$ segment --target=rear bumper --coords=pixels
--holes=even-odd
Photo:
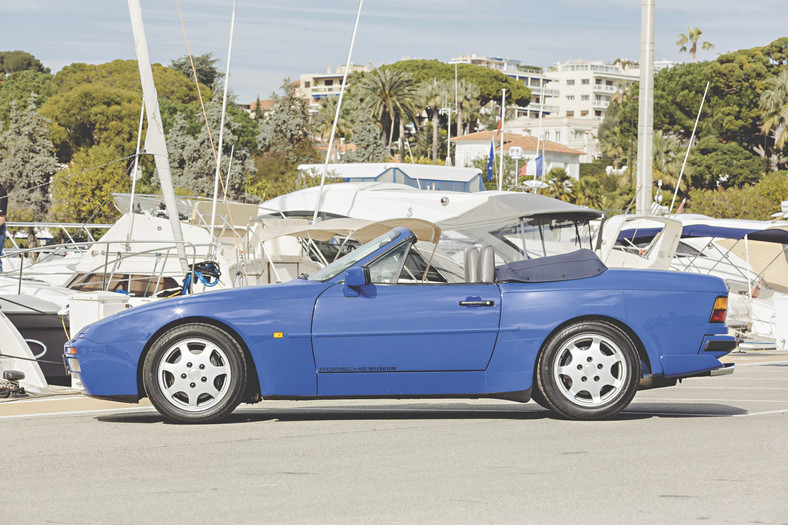
[[[703,352],[721,352],[725,354],[729,353],[735,350],[738,346],[738,341],[734,339],[707,339],[703,348]]]
[[[725,363],[722,368],[718,368],[710,371],[709,374],[711,377],[718,376],[730,375],[734,373],[735,367],[735,363]]]

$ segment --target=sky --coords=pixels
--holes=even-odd
[[[407,0],[391,1],[365,0],[351,61],[359,65],[371,62],[376,66],[408,57],[447,60],[464,53],[518,59],[524,64],[547,67],[556,62],[575,59],[612,61],[618,58],[639,59],[641,0]],[[270,97],[286,77],[295,80],[301,73],[323,73],[346,62],[359,0],[292,0],[286,1],[238,0],[229,85],[241,104]],[[127,1],[115,0],[0,0],[0,50],[23,50],[31,53],[54,72],[75,61],[92,64],[136,58]],[[720,53],[763,45],[788,34],[788,8],[783,0],[655,0],[655,58],[686,62],[691,59],[675,45],[679,34],[697,26],[703,31],[702,39],[715,44],[712,51],[698,51],[698,59],[713,59]],[[222,73],[226,69],[233,0],[141,0],[151,61],[166,64],[187,54],[187,42],[194,56],[212,52]]]

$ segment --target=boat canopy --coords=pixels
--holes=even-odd
[[[317,241],[328,241],[335,236],[350,236],[360,242],[365,243],[392,229],[399,227],[405,227],[415,234],[418,240],[437,243],[440,237],[441,229],[435,224],[425,220],[411,218],[391,219],[375,222],[362,219],[341,218],[322,221],[312,225],[269,226],[255,233],[256,239],[261,242],[270,240],[285,236],[307,238]]]
[[[579,206],[541,195],[529,193],[505,192],[485,192],[489,197],[461,215],[437,222],[443,230],[460,230],[482,226],[498,226],[509,221],[536,216],[549,216],[553,218],[590,220],[599,218],[604,214],[597,210]]]

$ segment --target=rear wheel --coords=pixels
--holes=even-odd
[[[153,405],[167,421],[181,423],[207,423],[221,420],[231,413],[241,401],[247,378],[247,364],[242,350],[236,341],[225,332],[213,326],[200,323],[192,323],[171,329],[157,340],[146,357],[143,367],[143,381],[146,392]]]
[[[537,361],[537,386],[542,398],[550,408],[565,417],[575,419],[599,419],[612,416],[628,406],[637,391],[640,375],[640,360],[634,344],[624,332],[613,324],[602,321],[585,321],[568,326],[555,334],[548,340]]]

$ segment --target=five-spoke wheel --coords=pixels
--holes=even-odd
[[[546,343],[537,362],[537,395],[551,408],[563,416],[576,419],[595,419],[609,417],[626,407],[635,395],[640,377],[640,360],[634,344],[624,332],[613,324],[603,321],[586,321],[567,326],[552,336]]]
[[[143,380],[146,392],[155,408],[170,422],[194,422],[203,423],[216,421],[226,416],[239,404],[246,385],[246,364],[243,352],[236,341],[222,330],[207,324],[194,323],[177,327],[167,332],[154,343],[144,362]]]

